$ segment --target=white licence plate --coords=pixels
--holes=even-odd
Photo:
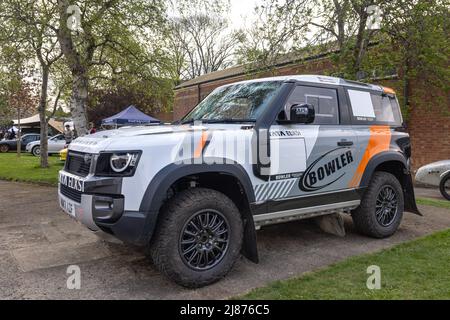
[[[71,201],[67,200],[63,198],[60,198],[60,204],[62,209],[68,214],[73,217],[75,217],[75,203]]]

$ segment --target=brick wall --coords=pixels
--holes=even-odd
[[[412,110],[408,116],[407,120],[408,130],[411,136],[412,150],[412,160],[413,170],[417,170],[421,166],[439,160],[450,159],[450,99],[447,95],[445,102],[437,106],[435,102],[430,100],[425,96],[416,100],[412,105]],[[213,90],[218,87],[226,84],[248,79],[248,75],[241,75],[226,79],[216,80],[186,88],[182,88],[175,91],[175,99],[173,111],[174,120],[178,120],[188,112]],[[270,73],[262,73],[253,77],[263,77],[281,75],[308,74],[324,74],[332,68],[331,60],[325,58],[279,68]],[[400,82],[395,80],[389,80],[378,83],[396,89],[399,96],[403,92]],[[412,95],[420,87],[422,91],[429,95],[434,89],[422,90],[426,84],[421,84],[413,83],[410,88]]]
[[[413,152],[412,160],[413,168],[416,169],[424,165],[435,161],[444,160],[450,160],[450,98],[448,95],[445,100],[438,102],[430,97],[433,92],[433,88],[429,88],[427,96],[416,99],[412,104],[412,110],[408,118],[407,124],[410,135]]]

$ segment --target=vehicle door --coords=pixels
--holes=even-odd
[[[290,95],[284,107],[284,116],[289,120],[291,107],[295,105],[309,104],[313,106],[315,111],[315,117],[313,122],[309,124],[294,124],[279,122],[271,126],[270,131],[271,163],[271,174],[270,181],[273,186],[267,193],[267,200],[279,200],[295,197],[342,191],[348,188],[348,183],[352,177],[355,170],[355,149],[354,145],[355,135],[350,125],[342,124],[340,116],[340,105],[338,97],[338,88],[309,85],[297,85]]]
[[[31,135],[27,135],[27,136],[22,137],[21,142],[21,149],[24,150],[25,150],[26,147],[28,143],[32,142],[33,140],[34,142],[33,137],[35,136]]]
[[[54,152],[52,153],[58,152],[63,149],[66,143],[65,142],[64,135],[57,135],[51,139],[51,143],[49,139],[49,147],[48,145],[49,152]]]

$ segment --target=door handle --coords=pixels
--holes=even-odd
[[[354,144],[353,141],[342,140],[336,143],[338,144],[336,145],[341,146],[352,146]]]

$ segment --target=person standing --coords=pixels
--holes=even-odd
[[[9,135],[9,140],[14,140],[16,137],[16,133],[13,127],[12,129],[11,127]]]
[[[74,134],[70,127],[71,126],[67,124],[65,127],[64,133],[64,137],[66,142],[66,144],[70,144],[74,138]]]
[[[95,131],[97,131],[93,122],[90,122],[89,125],[89,134],[93,134],[97,132]]]

